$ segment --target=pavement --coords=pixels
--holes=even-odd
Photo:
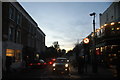
[[[80,75],[81,77],[81,79],[86,80],[90,79],[94,80],[92,79],[97,80],[103,80],[101,79],[110,80],[115,80],[118,78],[115,78],[115,76],[112,70],[104,67],[98,66],[98,70],[95,74],[94,72],[93,74],[92,65],[87,65],[87,72],[82,73],[84,74],[80,74],[76,73],[79,71],[77,71],[77,67],[73,68],[75,67],[72,67],[72,71],[73,69],[72,74]]]

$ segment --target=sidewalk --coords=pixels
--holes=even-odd
[[[113,74],[111,70],[109,69],[98,66],[98,72],[97,73],[93,73],[92,71],[92,67],[93,66],[89,65],[87,67],[87,72],[85,72],[82,74],[78,74],[77,70],[77,66],[76,68],[72,68],[73,70],[71,74],[76,74],[80,76],[81,76],[82,79],[101,79],[99,80],[105,79],[114,80],[115,78],[114,79]]]

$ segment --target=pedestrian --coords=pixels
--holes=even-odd
[[[83,74],[84,72],[84,65],[85,61],[84,60],[84,56],[79,56],[78,65],[78,72],[79,74]]]
[[[88,57],[89,56],[85,55],[84,60],[84,68],[85,72],[87,72],[87,68],[88,62]]]
[[[117,74],[117,78],[120,79],[120,54],[117,55],[116,64],[116,68]]]

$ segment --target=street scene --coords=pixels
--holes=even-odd
[[[92,73],[91,69],[90,69],[86,72],[83,74],[78,74],[78,72],[75,68],[71,67],[71,70],[69,74],[60,73],[54,74],[52,71],[51,67],[49,65],[48,67],[40,69],[26,69],[20,72],[9,74],[4,78],[7,79],[22,79],[20,80],[25,79],[34,79],[49,80],[57,80],[55,79],[62,80],[60,79],[65,80],[92,80],[90,79],[94,80],[99,79],[97,80],[105,79],[114,80],[115,78],[114,79],[113,75],[110,70],[106,70],[102,68],[100,68],[97,74],[93,73]],[[90,66],[88,67],[90,68]]]
[[[120,1],[114,2],[56,2],[23,2],[19,0],[12,2],[0,2],[0,6],[2,9],[2,80],[15,80],[19,79],[21,80],[28,79],[37,80],[35,79],[48,80],[103,80],[101,79],[110,80],[120,80]]]

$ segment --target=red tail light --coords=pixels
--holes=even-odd
[[[52,59],[52,61],[55,61],[57,59]]]
[[[52,62],[49,62],[49,64],[52,64]]]
[[[37,63],[39,65],[42,63]]]
[[[46,63],[43,64],[46,65]]]
[[[29,66],[30,64],[30,66],[34,64],[30,63]]]

